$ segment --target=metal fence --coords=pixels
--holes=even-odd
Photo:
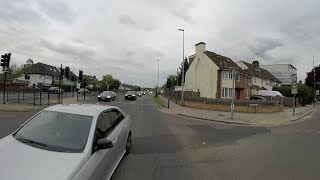
[[[12,92],[6,91],[4,96],[3,92],[4,91],[0,92],[0,103],[3,103],[3,98],[5,101],[5,103],[21,103],[33,105],[50,105],[55,104],[62,103],[68,98],[73,98],[78,101],[82,100],[86,100],[97,99],[97,92],[83,93],[80,94],[76,92],[72,93],[73,92],[63,92],[59,93],[49,92],[43,92],[39,90],[22,89],[24,90],[14,91]]]

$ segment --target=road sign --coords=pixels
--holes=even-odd
[[[316,90],[316,95],[319,96],[320,92],[319,94],[319,90]]]
[[[80,83],[77,83],[77,87],[75,88],[80,89]]]
[[[295,74],[291,74],[291,78],[292,82],[291,87],[291,93],[293,94],[297,94],[298,92],[297,79],[297,75]]]

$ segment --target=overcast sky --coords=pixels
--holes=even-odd
[[[75,72],[82,68],[85,74],[97,75],[112,74],[123,82],[143,86],[152,87],[156,84],[157,70],[157,59],[160,59],[160,83],[164,82],[167,75],[175,73],[179,63],[182,59],[182,33],[176,29],[185,28],[185,55],[195,54],[195,44],[201,41],[206,42],[208,50],[227,56],[236,61],[242,60],[252,62],[253,58],[260,60],[260,64],[285,63],[291,63],[298,67],[298,78],[304,80],[306,72],[312,68],[312,56],[315,56],[316,65],[320,60],[320,38],[319,34],[320,24],[320,2],[316,0],[271,0],[267,1],[253,0],[199,0],[195,1],[169,0],[118,0],[114,1],[94,0],[89,1],[71,0],[67,1],[41,0],[0,0],[0,53],[12,52],[12,63],[23,64],[29,57],[36,62],[41,62],[56,66],[62,65],[71,67],[75,56]]]

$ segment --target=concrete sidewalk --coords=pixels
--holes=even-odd
[[[216,121],[219,122],[235,124],[249,125],[268,126],[275,126],[292,122],[300,119],[308,115],[319,107],[314,108],[313,105],[309,105],[302,107],[297,107],[295,113],[293,117],[292,108],[284,108],[284,112],[272,113],[244,113],[234,112],[234,118],[230,120],[231,113],[229,112],[213,111],[209,110],[197,109],[181,106],[170,100],[170,108],[164,108],[160,109],[161,112],[177,115],[206,120]],[[167,102],[167,98],[160,96],[165,102]]]

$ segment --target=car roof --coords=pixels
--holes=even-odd
[[[50,106],[50,107],[43,109],[45,110],[52,111],[69,113],[74,114],[84,115],[91,116],[97,116],[103,111],[112,108],[118,108],[114,106],[103,105],[95,104],[60,104],[58,105]]]

